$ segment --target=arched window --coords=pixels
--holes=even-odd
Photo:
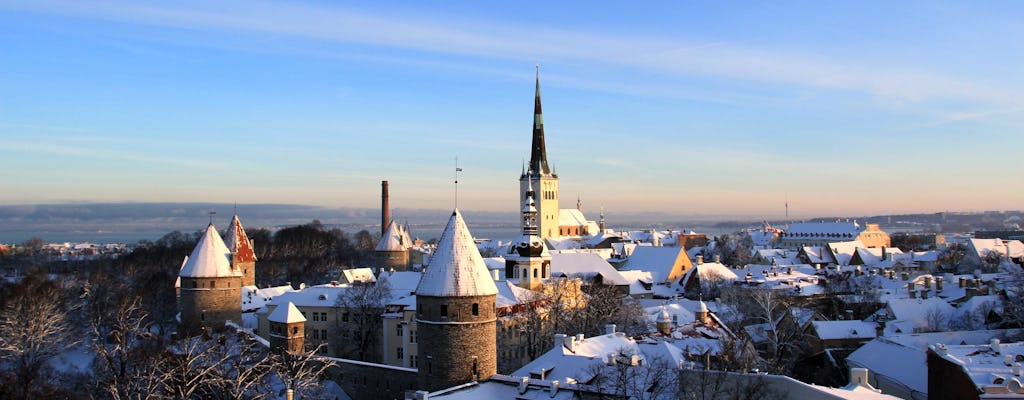
[[[538,271],[537,269],[533,269],[533,278],[538,278]]]

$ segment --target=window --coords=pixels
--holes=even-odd
[[[313,330],[313,339],[320,339],[319,334],[320,333],[316,330]]]
[[[411,328],[409,332],[410,334],[410,343],[416,343],[417,339],[417,335],[415,330],[411,330]]]
[[[397,325],[396,328],[396,336],[400,336],[399,337],[403,336],[403,329],[402,325]]]
[[[215,281],[212,281],[211,279],[210,284],[210,288],[215,288]]]
[[[417,368],[418,366],[418,356],[416,355],[410,355],[410,366],[413,368]]]
[[[292,329],[292,333],[293,335],[298,334],[298,327],[293,327]]]
[[[200,319],[201,321],[205,321],[205,312],[201,312],[200,315]]]
[[[538,276],[538,271],[537,269],[533,269],[533,278],[537,278]]]
[[[342,314],[342,321],[345,322],[349,322],[349,313],[346,312]]]
[[[320,312],[320,320],[326,322],[327,320],[327,314],[326,312],[322,312],[321,314]]]
[[[404,348],[400,347],[398,347],[397,349],[396,347],[397,353],[397,359],[400,360],[404,359]]]
[[[477,303],[473,303],[472,306],[472,315],[474,316],[478,316],[479,314],[479,306]]]
[[[192,288],[197,288],[198,286],[196,281],[192,281]]]
[[[441,305],[440,308],[440,315],[443,317],[447,317],[448,315],[448,306],[446,305]]]
[[[321,335],[320,333],[321,339],[326,340],[328,339],[327,332],[327,330],[326,329],[322,329],[321,331],[320,329]]]
[[[318,317],[319,313],[314,312],[312,316],[312,320],[314,321],[318,321],[319,320]]]

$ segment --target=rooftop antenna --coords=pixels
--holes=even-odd
[[[234,202],[233,213],[235,215],[237,215],[237,201]]]
[[[457,210],[458,206],[458,180],[459,172],[462,172],[462,167],[461,169],[458,165],[458,159],[456,155],[455,160],[455,182],[454,180],[455,188],[455,207]]]
[[[208,212],[209,218],[209,224],[212,225],[212,219],[216,213],[215,211],[210,211]]]
[[[788,192],[786,192],[785,197],[785,218],[788,222],[789,219],[788,210]]]

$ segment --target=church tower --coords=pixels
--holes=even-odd
[[[253,242],[248,238],[242,225],[237,215],[235,215],[227,232],[224,241],[231,253],[231,263],[234,270],[242,275],[242,286],[255,286],[255,263],[257,260],[255,255]]]
[[[525,206],[528,192],[532,190],[531,185],[536,183],[536,207],[538,211],[538,233],[541,238],[559,237],[559,198],[558,177],[550,168],[547,161],[544,131],[538,68],[536,79],[535,102],[531,156],[528,170],[523,173],[520,178],[520,203]]]
[[[226,321],[241,322],[241,294],[242,278],[241,271],[234,270],[231,265],[233,255],[211,223],[182,267],[179,274],[180,282],[180,330],[183,335],[190,336],[201,333],[203,329],[217,330],[223,328]]]
[[[497,289],[460,213],[455,209],[422,276],[416,291],[417,322],[419,343],[418,389],[433,391],[475,381],[486,380],[496,373],[496,301]]]
[[[527,194],[527,203],[521,211],[521,236],[513,242],[506,255],[506,279],[515,282],[521,287],[532,290],[539,290],[544,280],[549,278],[550,272],[551,255],[544,240],[538,236],[537,218],[538,212],[534,200],[535,192],[531,189]]]

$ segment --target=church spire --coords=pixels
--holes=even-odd
[[[530,168],[534,173],[542,175],[547,175],[551,173],[549,169],[546,157],[546,150],[544,136],[544,132],[539,79],[539,64],[537,67],[536,81],[535,104],[531,158],[530,163]]]

